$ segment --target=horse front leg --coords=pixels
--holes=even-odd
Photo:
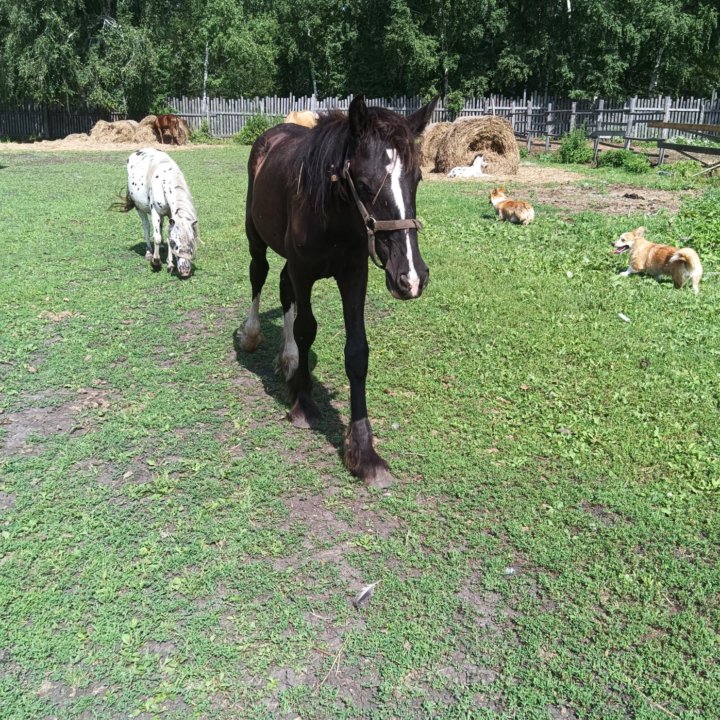
[[[152,268],[157,270],[161,268],[160,247],[162,240],[162,218],[153,207],[151,211],[153,234],[154,249],[151,261]]]
[[[311,396],[312,382],[309,367],[309,352],[317,334],[317,323],[311,309],[311,299],[312,281],[295,278],[290,275],[292,282],[292,288],[296,304],[296,314],[293,325],[293,332],[295,343],[297,347],[297,366],[292,374],[286,378],[289,391],[291,408],[288,414],[288,418],[294,426],[301,428],[310,428],[316,426],[320,418],[320,413]]]
[[[336,278],[341,295],[346,330],[345,359],[346,372],[350,383],[351,407],[351,420],[345,435],[344,446],[344,464],[350,472],[365,481],[368,486],[382,488],[390,486],[394,480],[387,463],[375,452],[373,432],[367,415],[366,392],[366,380],[368,369],[369,349],[366,336],[364,317],[364,307],[367,283],[367,265],[362,272],[348,272]]]
[[[150,238],[150,222],[148,218],[148,214],[136,208],[139,216],[142,222],[146,247],[145,260],[151,260],[153,256],[152,245]]]

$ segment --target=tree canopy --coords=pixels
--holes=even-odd
[[[600,95],[620,96],[632,94],[707,95],[720,84],[720,11],[717,0],[339,0],[3,0],[0,4],[0,101],[13,102],[32,100],[60,106],[84,102],[136,116],[163,107],[167,95],[246,96],[284,94],[328,96],[364,92],[374,96],[410,95],[545,92],[579,98]]]

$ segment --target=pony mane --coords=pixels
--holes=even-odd
[[[336,109],[320,117],[316,126],[308,134],[308,139],[303,149],[296,157],[292,177],[297,178],[292,189],[315,211],[323,216],[331,201],[336,200],[347,203],[351,200],[346,182],[341,179],[344,165],[354,155],[358,148],[375,140],[396,149],[404,167],[411,171],[418,166],[419,154],[414,134],[404,117],[381,107],[368,107],[369,124],[361,138],[350,138],[348,114]],[[336,182],[330,178],[333,174],[337,176]]]

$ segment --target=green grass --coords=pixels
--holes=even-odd
[[[265,343],[255,356],[235,358],[232,334],[249,306],[248,257],[243,228],[246,147],[210,147],[176,154],[197,202],[201,238],[195,275],[188,281],[149,271],[138,217],[106,211],[124,183],[124,153],[0,153],[0,224],[3,230],[3,277],[0,294],[0,539],[0,717],[9,720],[44,718],[407,718],[709,718],[719,706],[720,532],[717,417],[720,394],[717,257],[708,243],[700,297],[650,278],[617,276],[627,260],[609,253],[611,239],[641,223],[658,239],[709,238],[710,202],[693,201],[674,225],[663,214],[649,218],[542,212],[528,229],[495,222],[485,192],[472,183],[423,183],[418,200],[423,252],[432,280],[421,300],[400,304],[387,293],[382,275],[372,268],[367,311],[371,358],[367,397],[379,447],[401,481],[387,493],[370,492],[344,471],[339,455],[348,394],[342,359],[343,329],[338,292],[330,281],[316,285],[316,392],[327,421],[317,434],[295,430],[284,420],[285,388],[271,370],[282,332],[277,297],[278,258],[273,258],[262,306]],[[585,169],[576,181],[670,186],[671,178]],[[380,580],[369,606],[357,612],[349,602],[362,586]],[[22,443],[16,431],[33,420],[44,423]]]

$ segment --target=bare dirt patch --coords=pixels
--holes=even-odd
[[[33,443],[32,438],[46,438],[54,434],[83,435],[90,430],[88,419],[85,415],[89,410],[107,410],[111,405],[108,391],[97,388],[80,388],[73,399],[68,392],[58,391],[54,393],[43,392],[24,396],[21,401],[25,408],[15,412],[4,414],[0,420],[0,425],[6,432],[3,447],[5,454],[34,455],[41,453],[43,448],[41,443]],[[48,401],[66,399],[62,404],[51,405]]]
[[[581,174],[550,165],[542,166],[521,162],[517,174],[503,174],[485,175],[474,179],[462,178],[448,178],[446,174],[433,172],[431,167],[423,167],[423,179],[428,181],[449,182],[476,182],[491,185],[500,183],[527,184],[545,184],[577,182],[584,178]]]
[[[566,186],[552,187],[541,186],[532,188],[526,197],[533,203],[550,205],[563,211],[572,212],[592,211],[615,215],[628,215],[634,213],[654,214],[663,210],[673,213],[677,212],[687,192],[681,194],[676,191],[642,188],[624,185],[615,185],[605,189],[600,189],[589,187]]]

